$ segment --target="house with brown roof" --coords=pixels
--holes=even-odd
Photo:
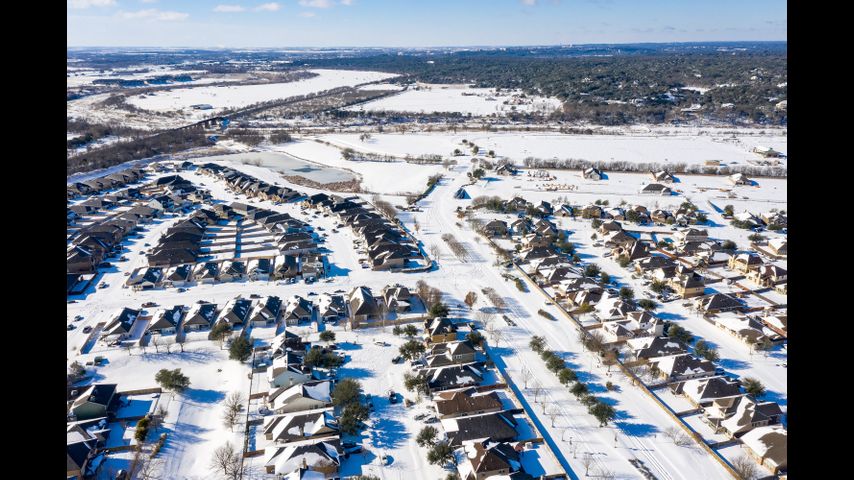
[[[437,412],[440,418],[449,418],[495,412],[503,410],[503,406],[500,398],[497,392],[493,391],[487,392],[479,392],[474,388],[466,388],[461,390],[445,391],[436,393],[433,398]]]

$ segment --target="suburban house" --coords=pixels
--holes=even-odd
[[[687,228],[676,232],[673,236],[674,240],[680,244],[684,244],[694,242],[704,242],[708,240],[708,230],[705,229]]]
[[[787,282],[787,270],[772,264],[765,264],[757,269],[747,272],[746,278],[756,284],[765,287],[772,287],[782,283]]]
[[[294,442],[281,446],[273,446],[267,447],[263,458],[266,473],[276,475],[280,477],[299,471],[306,470],[315,474],[304,478],[329,480],[340,478],[338,471],[342,457],[339,438],[332,439],[317,439]]]
[[[759,269],[763,264],[761,257],[757,254],[753,252],[742,252],[732,256],[728,264],[729,268],[746,274],[752,270]]]
[[[759,463],[767,468],[775,474],[784,473],[787,469],[787,430],[780,425],[769,425],[756,428],[748,432],[741,437],[742,444],[745,446],[749,454],[756,459]]]
[[[733,312],[723,312],[707,318],[711,323],[725,331],[731,335],[748,344],[755,344],[763,340],[766,336],[765,328],[763,324],[754,318]],[[773,332],[769,331],[767,336],[775,336]]]
[[[421,370],[418,375],[427,377],[427,385],[430,391],[432,392],[478,385],[483,381],[483,372],[474,364],[468,364],[464,365],[453,365]]]
[[[217,311],[217,304],[204,303],[202,304],[195,304],[190,310],[185,317],[183,328],[184,332],[191,331],[196,331],[211,328],[215,316]]]
[[[749,396],[746,395],[739,398],[735,411],[730,417],[720,421],[720,427],[725,430],[730,437],[739,437],[751,430],[756,428],[780,423],[783,413],[779,405],[774,402],[758,402]]]
[[[433,344],[430,349],[425,360],[427,367],[431,368],[455,364],[460,364],[471,363],[475,361],[476,351],[474,346],[467,340],[465,341],[459,341],[444,343]]]
[[[681,393],[694,405],[698,407],[705,407],[711,405],[712,401],[718,401],[730,399],[734,402],[736,398],[743,395],[741,391],[740,383],[723,376],[715,376],[713,377],[687,380],[681,386]]]
[[[684,353],[686,352],[678,342],[667,337],[639,337],[626,340],[629,347],[633,352],[636,358],[641,359],[650,359]]]
[[[263,430],[266,439],[276,443],[283,444],[305,440],[338,436],[339,431],[338,424],[332,408],[319,409],[264,417]]]
[[[681,265],[676,267],[674,276],[669,280],[668,284],[674,291],[678,295],[682,298],[689,298],[703,295],[705,291],[705,281],[704,277],[694,271]]]
[[[340,295],[324,293],[320,295],[317,302],[318,318],[326,322],[334,322],[347,316],[347,305],[343,296]]]
[[[80,480],[84,479],[88,469],[89,463],[95,456],[97,449],[95,446],[95,441],[83,441],[68,443],[66,448],[67,454],[67,479],[71,479]]]
[[[698,299],[696,306],[700,311],[710,314],[728,311],[733,311],[742,309],[746,306],[743,301],[736,297],[728,294],[718,293]]]
[[[473,416],[450,418],[443,422],[450,445],[457,448],[467,441],[489,439],[496,441],[507,441],[514,440],[518,434],[516,429],[517,421],[509,412],[497,412]]]
[[[485,235],[492,237],[504,237],[508,236],[508,226],[506,222],[501,220],[492,220],[484,225],[482,230]]]
[[[787,238],[776,238],[768,241],[768,247],[770,251],[779,256],[787,256]]]
[[[149,324],[147,328],[147,333],[154,335],[172,335],[177,333],[177,330],[185,313],[184,306],[177,305],[171,308],[158,310]]]
[[[675,179],[672,174],[665,170],[655,172],[650,172],[653,181],[657,182],[666,183],[674,183]]]
[[[680,381],[713,376],[715,373],[715,366],[712,362],[694,357],[686,353],[657,358],[650,363],[656,367],[661,377],[668,381]]]
[[[101,338],[115,338],[118,340],[123,340],[128,337],[136,320],[140,314],[140,310],[136,310],[125,307],[119,313],[110,323],[105,326],[101,334]]]
[[[480,441],[464,442],[465,460],[459,467],[463,480],[485,480],[492,477],[509,478],[516,478],[515,474],[519,472],[524,474],[523,467],[520,457],[522,446],[518,443],[498,442],[491,439],[487,439]]]
[[[310,322],[313,316],[314,306],[311,302],[300,296],[295,295],[289,298],[284,312],[283,317],[287,325],[296,325],[302,322]]]
[[[357,326],[370,320],[378,317],[380,313],[380,308],[377,301],[373,296],[369,287],[361,286],[353,289],[348,296],[348,301],[350,320],[353,326]]]
[[[479,392],[474,388],[467,388],[462,390],[445,391],[437,393],[433,397],[435,407],[440,418],[448,418],[502,411],[503,405],[497,392],[493,391],[487,392]]]
[[[192,264],[185,264],[169,268],[166,273],[163,283],[164,286],[181,287],[187,286],[190,282],[192,271]]]
[[[87,388],[70,404],[68,414],[75,421],[92,419],[100,417],[106,417],[116,393],[117,384],[94,384]]]
[[[425,320],[425,337],[428,343],[437,343],[452,342],[457,340],[457,328],[455,324],[445,317],[439,317],[431,319]]]
[[[264,326],[273,325],[278,322],[281,311],[282,300],[276,296],[269,296],[263,301],[258,303],[254,308],[250,316],[250,323],[254,326]]]
[[[603,173],[598,169],[591,167],[583,170],[583,178],[593,180],[601,180],[603,177]]]
[[[393,285],[388,285],[382,289],[382,294],[386,307],[386,311],[390,312],[401,313],[410,311],[412,307],[411,302],[412,296],[408,288],[398,284]]]
[[[287,350],[274,358],[272,364],[267,369],[267,375],[269,383],[273,387],[290,387],[294,385],[301,384],[312,380],[311,369],[303,366],[303,356],[290,350]]]
[[[250,279],[254,281],[269,281],[273,268],[273,261],[269,258],[257,258],[249,261],[248,268],[248,274]]]
[[[740,185],[753,185],[753,181],[746,176],[745,174],[741,173],[736,173],[729,176],[728,179],[730,183],[737,186]]]
[[[224,307],[220,316],[219,321],[228,323],[232,328],[236,326],[242,326],[248,318],[252,302],[248,299],[236,298],[229,301]]]
[[[128,279],[125,285],[132,288],[135,290],[145,290],[157,287],[160,283],[163,277],[163,269],[159,267],[145,267],[135,271]]]
[[[672,194],[672,189],[666,186],[659,183],[652,183],[643,187],[640,191],[641,194],[648,194],[657,195],[668,196]]]
[[[321,381],[313,381],[291,386],[283,386],[271,391],[267,398],[268,409],[269,408],[277,413],[285,413],[315,409],[331,406],[331,399],[332,381],[328,380]]]

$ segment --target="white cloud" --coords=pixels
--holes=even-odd
[[[244,12],[245,8],[239,5],[217,5],[213,10],[214,12],[223,13],[240,12]]]
[[[301,17],[310,18],[314,17],[317,15],[313,12],[302,12],[299,14]]]
[[[147,9],[133,12],[119,12],[118,17],[125,19],[151,19],[161,21],[182,21],[189,17],[189,14],[181,12],[171,11],[161,11],[157,9]]]
[[[532,6],[536,5],[537,1],[538,0],[521,0],[522,3],[527,6]]]
[[[277,11],[281,8],[279,4],[275,2],[270,2],[272,3],[268,3],[262,4],[260,5],[255,8],[255,11]]]
[[[140,0],[140,2],[146,4],[151,4],[156,3],[160,0]]]
[[[352,5],[353,1],[354,0],[342,0],[340,1],[341,5],[348,6]]]
[[[331,0],[299,0],[299,5],[304,7],[317,8],[329,8],[333,5]]]
[[[68,6],[73,9],[86,9],[90,7],[101,7],[112,6],[116,4],[115,0],[69,0]]]

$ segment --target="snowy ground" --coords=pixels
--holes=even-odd
[[[560,108],[561,104],[557,99],[540,97],[522,97],[520,91],[496,93],[496,89],[473,88],[466,85],[420,84],[416,87],[411,86],[401,93],[343,109],[354,111],[393,111],[422,113],[445,112],[457,112],[479,116],[498,115],[505,115],[513,111],[550,113]]]
[[[189,109],[192,104],[209,104],[213,106],[213,110],[200,111],[199,115],[207,117],[223,109],[244,107],[251,104],[317,92],[345,86],[351,86],[391,78],[395,75],[385,73],[342,70],[311,70],[319,76],[293,82],[256,85],[244,85],[188,88],[178,88],[167,91],[159,91],[148,95],[131,97],[128,102],[142,109],[160,112],[164,112]]]
[[[747,165],[749,161],[759,161],[763,158],[751,151],[756,146],[767,146],[786,153],[786,137],[777,131],[761,137],[738,133],[733,139],[730,130],[707,129],[714,135],[696,135],[696,129],[674,130],[681,134],[668,136],[652,135],[646,132],[629,133],[622,135],[580,135],[533,133],[502,133],[494,134],[475,132],[452,134],[409,133],[405,134],[373,134],[368,142],[360,142],[358,134],[338,134],[321,136],[325,140],[361,151],[402,156],[408,153],[413,155],[434,154],[449,156],[456,148],[469,151],[461,142],[464,138],[480,147],[482,153],[493,149],[497,157],[505,157],[519,163],[528,157],[547,159],[581,159],[589,161],[623,161],[635,163],[685,164],[702,164],[708,160],[719,160],[726,165]],[[788,159],[780,159],[785,166]]]

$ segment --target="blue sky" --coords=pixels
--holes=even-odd
[[[787,4],[785,0],[492,0],[287,0],[274,2],[226,0],[67,0],[67,46],[246,47],[286,47],[383,46],[394,47],[449,46],[541,45],[601,43],[786,40]]]

